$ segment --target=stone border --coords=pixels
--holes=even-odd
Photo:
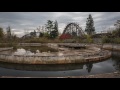
[[[120,44],[104,44],[103,47],[103,49],[109,50],[120,51]]]
[[[9,47],[7,48],[0,48],[0,52],[3,51],[12,50],[13,48],[14,47]]]
[[[91,55],[92,56],[80,55],[74,55],[58,56],[35,56],[37,55],[31,56],[16,55],[0,54],[0,61],[5,62],[13,63],[26,64],[63,64],[78,63],[82,63],[96,61],[100,61],[111,57],[111,52],[110,52],[106,50],[104,51],[103,51],[98,55],[93,56]]]
[[[78,63],[82,63],[91,62],[100,61],[111,57],[111,52],[107,50],[100,51],[98,50],[93,53],[89,53],[81,54],[82,55],[78,54],[77,55],[73,53],[73,55],[64,55],[60,56],[58,55],[48,56],[50,55],[46,56],[33,55],[33,56],[28,55],[24,56],[26,55],[14,55],[4,54],[0,54],[0,61],[5,62],[13,63],[24,64],[65,64]],[[47,43],[49,44],[44,44],[50,46],[51,46],[55,48],[57,46],[53,46],[52,43]],[[9,50],[14,48],[12,47],[8,48],[4,48],[1,50]],[[39,45],[40,45],[39,43],[34,46]],[[33,43],[30,45],[34,45]],[[28,45],[27,43],[26,45]],[[73,45],[75,45],[74,43]],[[68,43],[67,44],[68,46]]]

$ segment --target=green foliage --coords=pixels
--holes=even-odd
[[[45,24],[46,27],[48,31],[44,34],[47,34],[44,36],[48,38],[55,39],[58,35],[58,25],[57,21],[54,22],[50,20],[49,21],[48,19],[47,24]]]
[[[118,21],[113,25],[116,27],[112,32],[109,32],[113,35],[107,36],[102,37],[102,43],[113,43],[120,44],[120,20],[116,20]]]
[[[102,39],[102,43],[113,43],[120,44],[120,38],[110,38],[106,36],[105,35]]]
[[[39,38],[44,36],[44,33],[40,32],[39,34]]]
[[[48,20],[46,25],[45,23],[45,27],[47,28],[49,35],[50,33],[53,29],[54,28],[53,25],[53,21],[49,20]]]
[[[0,43],[0,47],[11,47],[16,48],[17,47],[17,43]]]
[[[93,40],[91,36],[89,35],[86,36],[87,40],[87,43],[93,43]]]
[[[102,43],[113,43],[120,44],[120,20],[116,20],[118,21],[114,24],[116,28],[110,33],[113,35],[109,36],[104,36],[102,39]]]
[[[35,38],[23,39],[25,40],[21,42],[26,43],[59,43],[63,41],[59,40],[59,38],[57,38],[53,40],[54,39],[49,39],[46,37],[43,37],[39,38]]]
[[[114,38],[113,41],[113,43],[120,44],[120,38]]]
[[[58,29],[58,25],[57,21],[55,21],[54,26],[54,38],[56,38],[59,34]]]
[[[50,38],[50,33],[49,35],[47,31],[45,34],[44,32],[44,37],[46,38]]]
[[[111,43],[112,42],[111,38],[108,38],[107,36],[103,36],[105,37],[102,37],[102,43]]]
[[[31,32],[30,35],[32,37],[36,37],[36,31],[34,29],[34,32]]]
[[[94,22],[92,17],[91,14],[90,14],[88,18],[87,18],[85,31],[86,31],[88,35],[93,35],[95,32]]]
[[[113,30],[112,33],[113,36],[115,37],[119,36],[118,35],[117,36],[118,32],[117,30]]]
[[[55,30],[50,32],[50,37],[51,39],[55,39],[57,37],[56,32]]]

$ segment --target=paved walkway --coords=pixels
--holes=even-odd
[[[120,78],[120,72],[113,72],[115,73],[111,73],[101,74],[91,75],[81,76],[73,77],[75,76],[69,78]]]
[[[75,76],[61,77],[21,77],[7,76],[0,76],[0,78],[120,78],[120,72],[112,72],[114,73],[109,73],[101,74],[91,75],[79,76]]]

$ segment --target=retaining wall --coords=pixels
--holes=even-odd
[[[120,44],[104,44],[103,47],[103,49],[113,50],[117,50],[120,51]]]
[[[8,47],[10,48],[0,48],[0,53],[2,51],[11,50],[14,48],[12,47]]]
[[[28,56],[22,55],[14,55],[4,54],[0,54],[0,61],[5,62],[13,63],[26,64],[63,64],[78,63],[83,63],[91,61],[100,61],[111,57],[111,52],[104,50],[106,51],[98,52],[100,53],[96,52],[93,54],[92,53],[88,55],[89,54],[75,55],[73,52],[73,55],[66,55],[60,56],[58,55],[54,56],[56,55],[52,56],[38,56],[36,55],[30,56],[26,55]],[[28,46],[32,45],[30,46],[34,45],[33,46],[37,45],[41,45],[41,43],[23,43],[18,45],[24,45]],[[44,44],[47,45],[51,45],[53,47],[58,47],[56,46],[57,44],[48,43],[49,44]],[[11,48],[7,48],[5,49],[4,47],[4,50],[12,49]],[[112,46],[108,45],[106,47],[111,47]],[[103,45],[103,49],[104,47],[105,49],[105,45]],[[116,48],[119,48],[117,47],[113,46]],[[69,44],[71,43],[66,43]],[[1,50],[3,50],[2,48]]]
[[[36,55],[32,56],[14,55],[10,56],[12,55],[3,54],[0,54],[0,61],[5,62],[15,63],[24,64],[63,64],[78,63],[82,63],[92,61],[100,61],[108,58],[111,57],[111,52],[107,51],[102,52],[100,55],[91,56],[81,55],[73,55],[59,56],[34,56]]]

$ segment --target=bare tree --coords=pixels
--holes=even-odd
[[[41,30],[41,26],[40,25],[37,29],[37,33],[38,31],[40,34]]]
[[[25,35],[29,34],[28,29],[24,29],[24,33]]]

